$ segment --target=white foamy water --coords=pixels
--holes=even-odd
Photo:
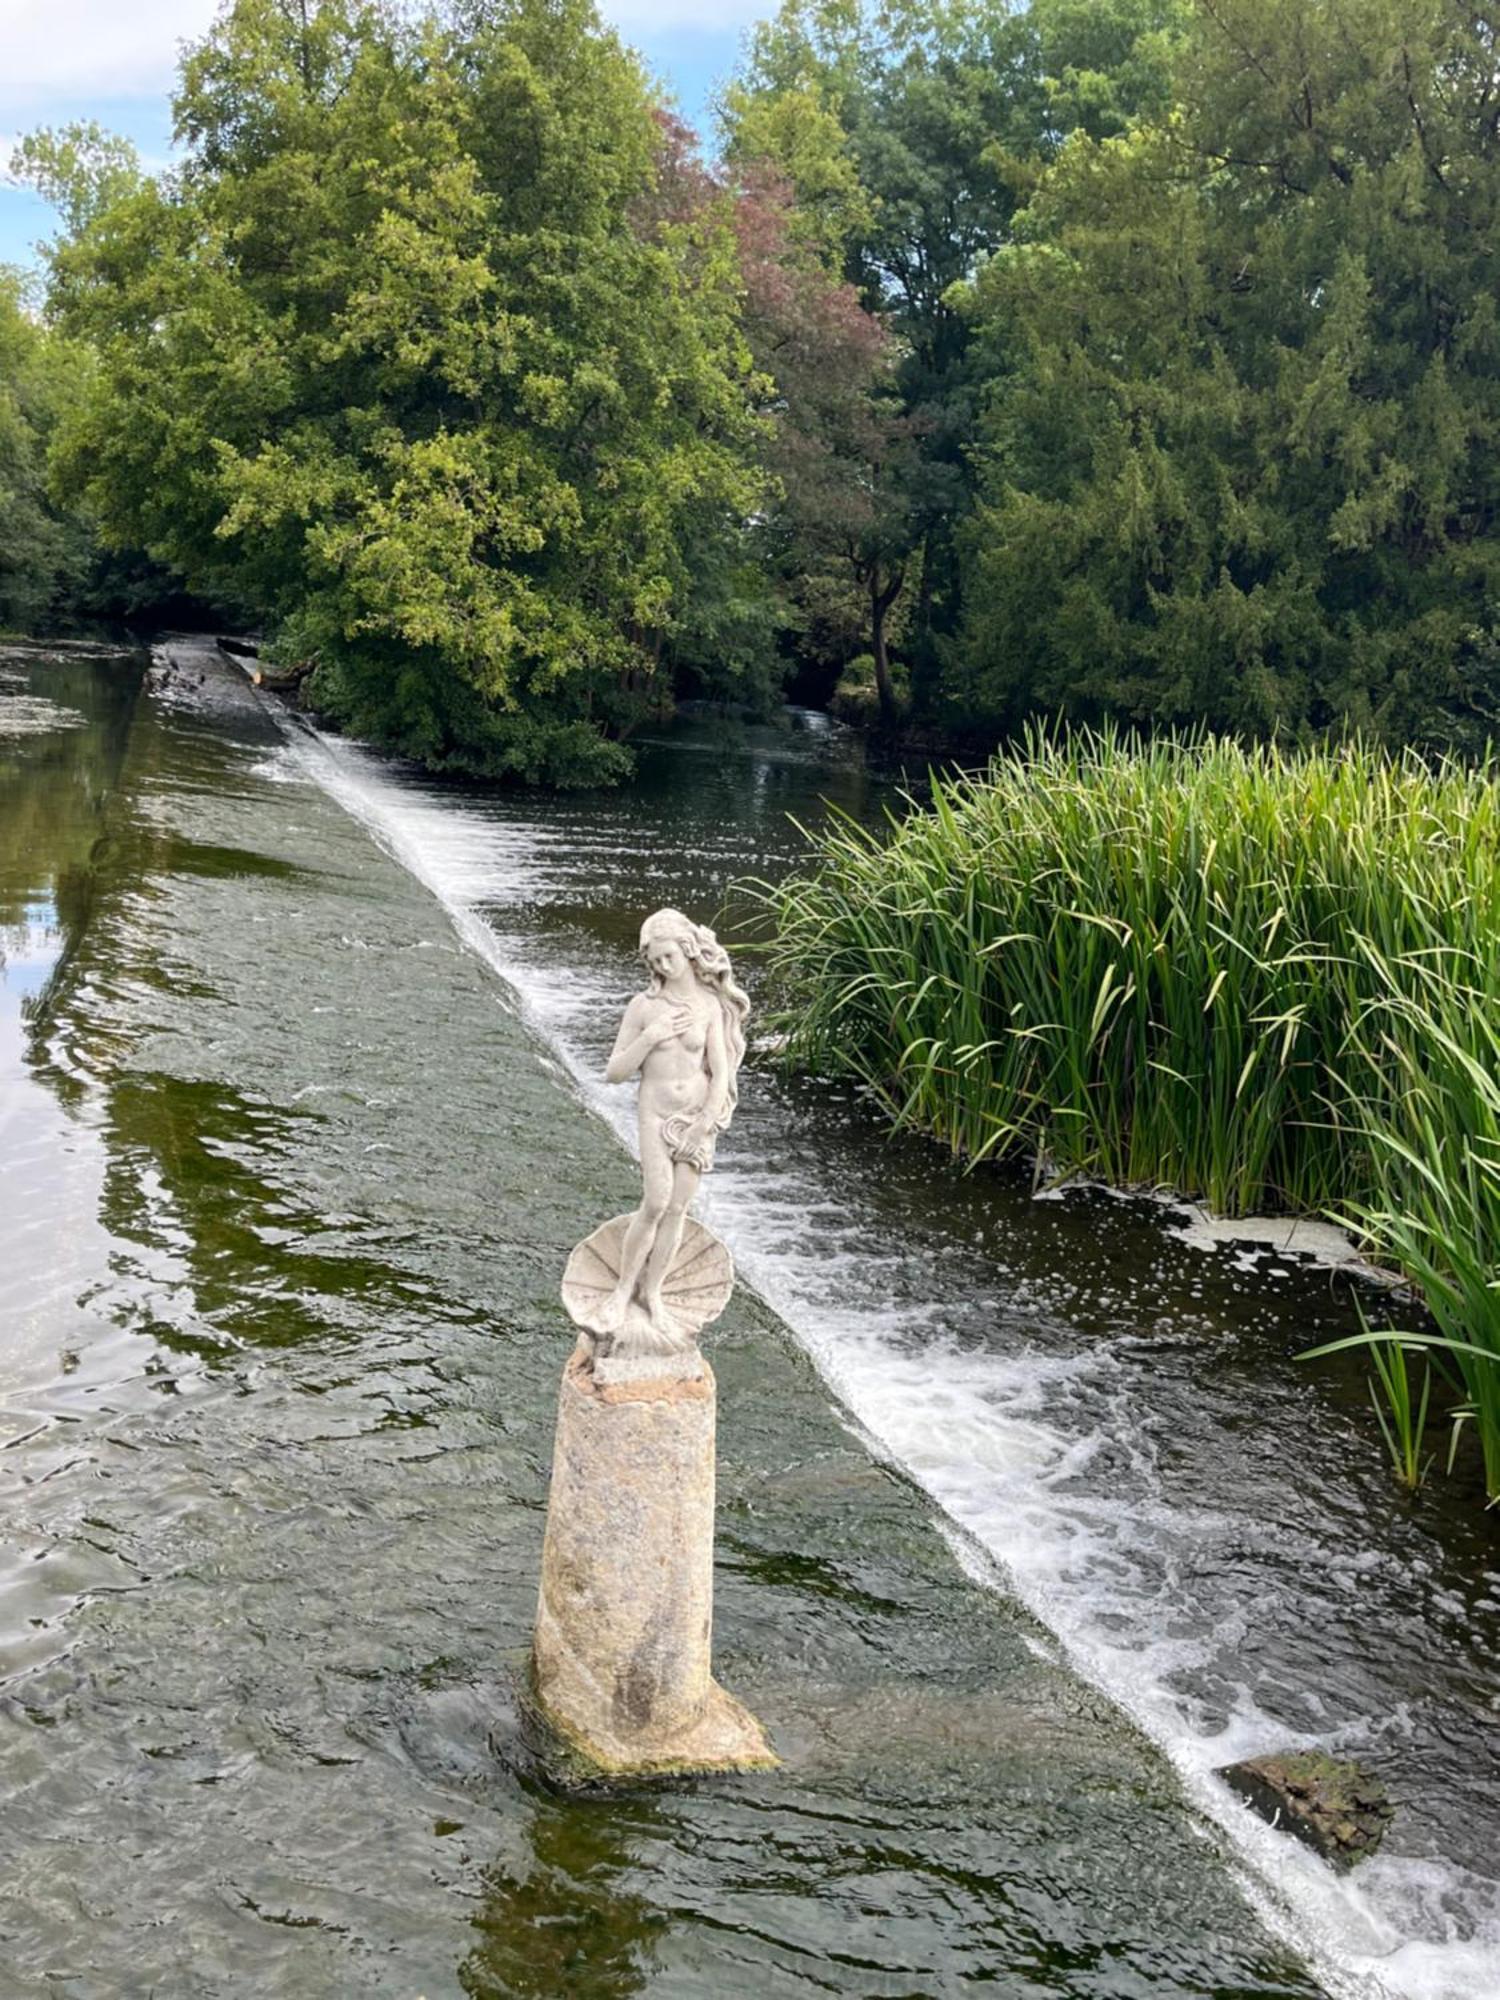
[[[82,726],[85,718],[76,710],[42,696],[17,694],[8,694],[0,707],[0,737],[17,738],[50,733]]]
[[[1215,1767],[1296,1740],[1356,1754],[1418,1728],[1400,1694],[1333,1674],[1322,1692],[1304,1672],[1298,1721],[1266,1708],[1263,1683],[1238,1663],[1265,1608],[1255,1594],[1289,1575],[1315,1577],[1356,1633],[1364,1595],[1394,1561],[1381,1552],[1334,1553],[1265,1506],[1184,1505],[1171,1491],[1128,1340],[1083,1342],[1043,1307],[1022,1307],[971,1244],[924,1229],[903,1237],[869,1174],[832,1185],[800,1149],[770,1089],[744,1092],[740,1117],[700,1205],[748,1280],[798,1338],[873,1446],[920,1483],[949,1519],[958,1556],[979,1581],[1011,1592],[1053,1633],[1073,1667],[1114,1701],[1169,1756],[1194,1807],[1219,1833],[1244,1892],[1269,1928],[1304,1955],[1330,1994],[1349,2000],[1496,2000],[1500,1995],[1500,1885],[1450,1857],[1384,1853],[1344,1878],[1233,1800]],[[303,735],[288,753],[442,902],[462,940],[500,975],[588,1104],[633,1148],[633,1094],[604,1087],[601,1063],[625,996],[638,982],[632,963],[546,913],[550,905],[587,907],[608,861],[608,828],[492,807],[400,779],[357,745]],[[673,901],[671,827],[639,868],[660,902]],[[1466,1852],[1486,1858],[1481,1837]]]

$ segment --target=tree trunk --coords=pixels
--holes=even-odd
[[[903,573],[898,571],[884,587],[880,586],[878,572],[872,572],[870,579],[871,637],[876,686],[882,724],[888,728],[894,728],[899,720],[898,707],[891,678],[885,632],[886,618],[902,587]]]

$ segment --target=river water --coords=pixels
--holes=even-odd
[[[965,1181],[919,1141],[889,1140],[851,1092],[754,1060],[705,1205],[746,1280],[711,1346],[720,1383],[719,1675],[765,1719],[787,1761],[776,1776],[568,1798],[549,1790],[517,1721],[514,1687],[530,1631],[557,1374],[569,1344],[555,1289],[570,1244],[631,1199],[630,1098],[598,1083],[647,909],[735,910],[734,881],[792,867],[826,800],[873,817],[893,796],[850,739],[810,715],[773,730],[688,722],[648,744],[632,791],[547,800],[431,783],[279,716],[205,649],[178,641],[168,684],[145,690],[142,660],[8,650],[0,663],[0,1990],[11,1996],[702,1995],[1303,1996],[1477,2000],[1500,1994],[1500,1551],[1463,1480],[1406,1504],[1387,1479],[1358,1369],[1295,1364],[1298,1349],[1356,1327],[1351,1280],[1293,1254],[1208,1243],[1177,1211],[1082,1190],[1042,1202],[998,1170]],[[1379,1770],[1399,1805],[1386,1851],[1345,1880],[1231,1801],[1213,1768],[1287,1742],[1328,1744]]]

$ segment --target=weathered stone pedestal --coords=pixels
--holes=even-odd
[[[578,1757],[607,1776],[773,1768],[778,1762],[757,1720],[713,1681],[710,1671],[715,1470],[715,1383],[706,1362],[694,1378],[595,1382],[589,1341],[582,1341],[563,1373],[534,1646],[535,1695],[543,1718]]]

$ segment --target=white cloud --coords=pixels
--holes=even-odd
[[[626,33],[653,30],[685,29],[708,35],[731,34],[775,10],[776,0],[600,0],[601,14]]]
[[[217,0],[0,0],[0,106],[9,120],[24,124],[54,116],[61,105],[65,115],[85,115],[88,103],[164,97],[172,86],[180,42],[201,36],[217,12]],[[601,11],[627,35],[678,31],[704,36],[731,35],[774,6],[774,0],[602,0]]]
[[[0,0],[0,105],[47,108],[63,99],[114,100],[165,94],[174,77],[179,41],[200,35],[216,13],[216,0],[81,0]]]

